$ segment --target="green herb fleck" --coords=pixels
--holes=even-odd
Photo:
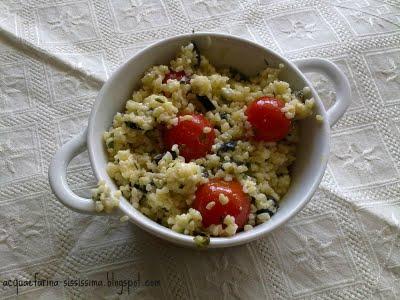
[[[194,41],[190,42],[192,43],[194,47],[193,50],[195,53],[195,55],[197,59],[197,64],[193,66],[195,67],[199,67],[201,62],[201,57],[199,49],[197,45]]]
[[[172,159],[176,159],[178,156],[176,152],[174,151],[170,151],[172,158]]]
[[[295,96],[301,101],[304,101],[304,98],[305,96],[302,90],[297,91],[295,92]]]
[[[228,117],[228,113],[224,112],[220,113],[220,118],[223,119],[227,120]]]
[[[278,209],[279,208],[279,204],[278,200],[273,197],[270,195],[268,196],[268,200],[272,200],[273,201],[276,208]]]
[[[138,125],[131,121],[125,121],[126,126],[132,129],[139,130],[141,129]]]
[[[231,75],[232,73],[232,77],[239,80],[243,81],[247,81],[248,79],[248,77],[244,74],[235,68],[231,67],[229,68]]]
[[[198,235],[196,236],[195,236],[193,240],[194,240],[195,244],[198,248],[207,248],[210,243],[210,237],[208,236],[204,236]]]
[[[235,150],[236,147],[238,142],[236,141],[231,141],[227,142],[221,145],[221,146],[218,150],[218,152],[224,153],[223,152],[231,151]]]
[[[152,158],[155,160],[156,164],[157,163],[161,160],[165,153],[161,153],[156,155]]]
[[[207,111],[211,111],[216,109],[215,105],[212,102],[207,96],[202,96],[196,95],[198,100],[199,100],[204,107]]]
[[[107,148],[113,149],[114,147],[114,141],[113,140],[107,143]]]
[[[153,158],[157,164],[158,164],[161,159],[162,159],[164,155],[168,152],[171,154],[172,158],[172,159],[176,159],[178,156],[176,152],[174,151],[167,151],[167,152],[161,153],[158,154],[153,157]]]
[[[263,213],[267,213],[271,216],[275,213],[268,209],[259,209],[261,210],[257,210],[256,213],[257,215]]]
[[[141,191],[142,192],[146,193],[147,191],[145,186],[144,185],[134,184],[133,187]]]

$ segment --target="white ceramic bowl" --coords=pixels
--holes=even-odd
[[[336,123],[348,107],[351,95],[348,81],[343,73],[332,63],[324,59],[307,59],[291,62],[273,51],[253,42],[229,35],[210,33],[196,33],[169,38],[156,43],[139,52],[116,71],[100,90],[91,112],[87,129],[61,147],[55,155],[49,169],[49,179],[52,190],[61,202],[72,210],[83,213],[96,214],[94,201],[77,196],[68,187],[66,179],[66,168],[73,157],[88,148],[91,165],[97,179],[104,179],[113,192],[118,188],[106,172],[107,157],[102,135],[111,126],[114,115],[124,109],[126,101],[131,97],[133,91],[139,87],[141,77],[149,67],[161,64],[168,64],[182,46],[194,40],[202,54],[206,55],[212,63],[218,66],[232,66],[247,75],[254,75],[265,67],[265,59],[273,66],[283,63],[285,67],[279,78],[290,83],[292,89],[299,89],[309,85],[316,103],[316,114],[323,115],[324,123],[318,124],[313,116],[300,122],[300,130],[301,140],[298,151],[298,156],[293,169],[291,187],[283,199],[277,212],[269,221],[246,232],[241,232],[232,237],[222,238],[211,238],[209,248],[225,247],[243,244],[265,235],[278,227],[298,213],[311,198],[318,186],[326,168],[329,155],[330,126]],[[177,233],[151,220],[132,207],[122,196],[118,213],[127,215],[133,223],[160,238],[185,246],[194,246],[193,237]],[[337,99],[334,105],[326,112],[318,95],[302,72],[312,72],[324,73],[335,85]]]

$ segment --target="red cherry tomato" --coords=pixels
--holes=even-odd
[[[177,81],[187,83],[190,81],[190,77],[183,71],[170,71],[170,72],[166,74],[162,82],[166,84],[169,79],[173,80],[176,79]]]
[[[179,145],[180,155],[184,157],[186,161],[203,157],[210,151],[215,139],[215,133],[211,124],[202,114],[191,114],[192,118],[191,120],[182,120],[182,116],[179,115],[178,124],[169,129],[162,130],[163,141],[166,148],[170,149],[175,144]],[[210,127],[211,131],[207,133],[203,133],[204,127]]]
[[[198,187],[195,196],[194,202],[192,206],[201,213],[203,226],[208,227],[212,224],[223,224],[224,218],[228,215],[235,217],[235,222],[240,229],[246,224],[250,211],[250,199],[248,195],[243,192],[241,184],[237,181],[226,181],[217,178],[209,180],[209,182]],[[222,192],[230,201],[224,205],[219,201],[219,196]],[[215,201],[214,206],[207,208],[208,203]]]
[[[283,139],[288,133],[290,129],[291,122],[280,109],[285,106],[285,102],[281,100],[268,97],[261,97],[250,104],[246,111],[247,118],[252,127],[255,140],[271,142]]]

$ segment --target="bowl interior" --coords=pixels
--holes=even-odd
[[[90,115],[88,131],[88,146],[89,154],[96,177],[104,179],[113,191],[117,188],[106,172],[107,157],[102,136],[103,132],[110,128],[115,113],[123,111],[127,100],[131,97],[132,92],[140,86],[140,80],[146,70],[151,66],[168,63],[176,54],[181,46],[194,41],[199,49],[200,53],[208,57],[211,63],[217,66],[232,66],[247,75],[254,75],[266,67],[266,60],[270,66],[276,66],[280,63],[284,63],[285,67],[279,78],[290,83],[292,90],[300,89],[310,84],[294,65],[274,52],[254,43],[239,38],[223,35],[206,33],[180,36],[164,40],[147,48],[140,52],[117,70],[101,89]],[[240,233],[230,238],[212,238],[210,247],[225,247],[244,243],[270,231],[286,221],[301,209],[311,197],[323,175],[328,157],[329,149],[329,127],[327,122],[320,124],[312,117],[300,122],[300,132],[301,140],[298,151],[298,156],[293,169],[291,186],[287,194],[281,202],[278,212],[267,222],[247,232]],[[193,246],[193,241],[192,237],[176,233],[152,221],[134,209],[127,201],[123,199],[120,206],[121,210],[131,218],[134,223],[158,236],[186,246]],[[326,113],[314,89],[312,89],[316,103],[316,112],[326,118]]]

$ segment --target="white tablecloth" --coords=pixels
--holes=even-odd
[[[18,289],[8,280],[32,280],[36,277],[59,283],[57,287],[27,286],[18,288],[19,296],[35,299],[81,298],[112,299],[135,297],[146,299],[306,299],[328,298],[343,299],[400,299],[400,56],[400,2],[396,0],[294,0],[288,1],[270,0],[247,1],[231,0],[55,0],[0,0],[0,297],[15,297]],[[305,57],[322,57],[335,61],[348,76],[352,86],[353,102],[350,109],[333,129],[331,157],[322,184],[311,202],[290,222],[265,238],[241,247],[215,251],[201,252],[180,248],[154,238],[131,224],[113,218],[84,216],[73,212],[59,204],[48,186],[47,171],[50,159],[59,147],[86,126],[88,114],[100,86],[117,67],[140,49],[162,38],[193,30],[198,31],[216,31],[234,34],[256,41],[281,53],[290,59]],[[69,169],[69,182],[77,193],[88,196],[88,191],[95,183],[86,153],[74,160]],[[140,278],[141,288],[124,289],[121,296],[116,293],[122,288],[100,287],[68,286],[67,279],[98,280],[107,284],[107,273],[116,280]],[[310,74],[313,83],[328,106],[336,98],[330,83],[320,75]],[[157,287],[145,287],[145,280],[151,280]]]

